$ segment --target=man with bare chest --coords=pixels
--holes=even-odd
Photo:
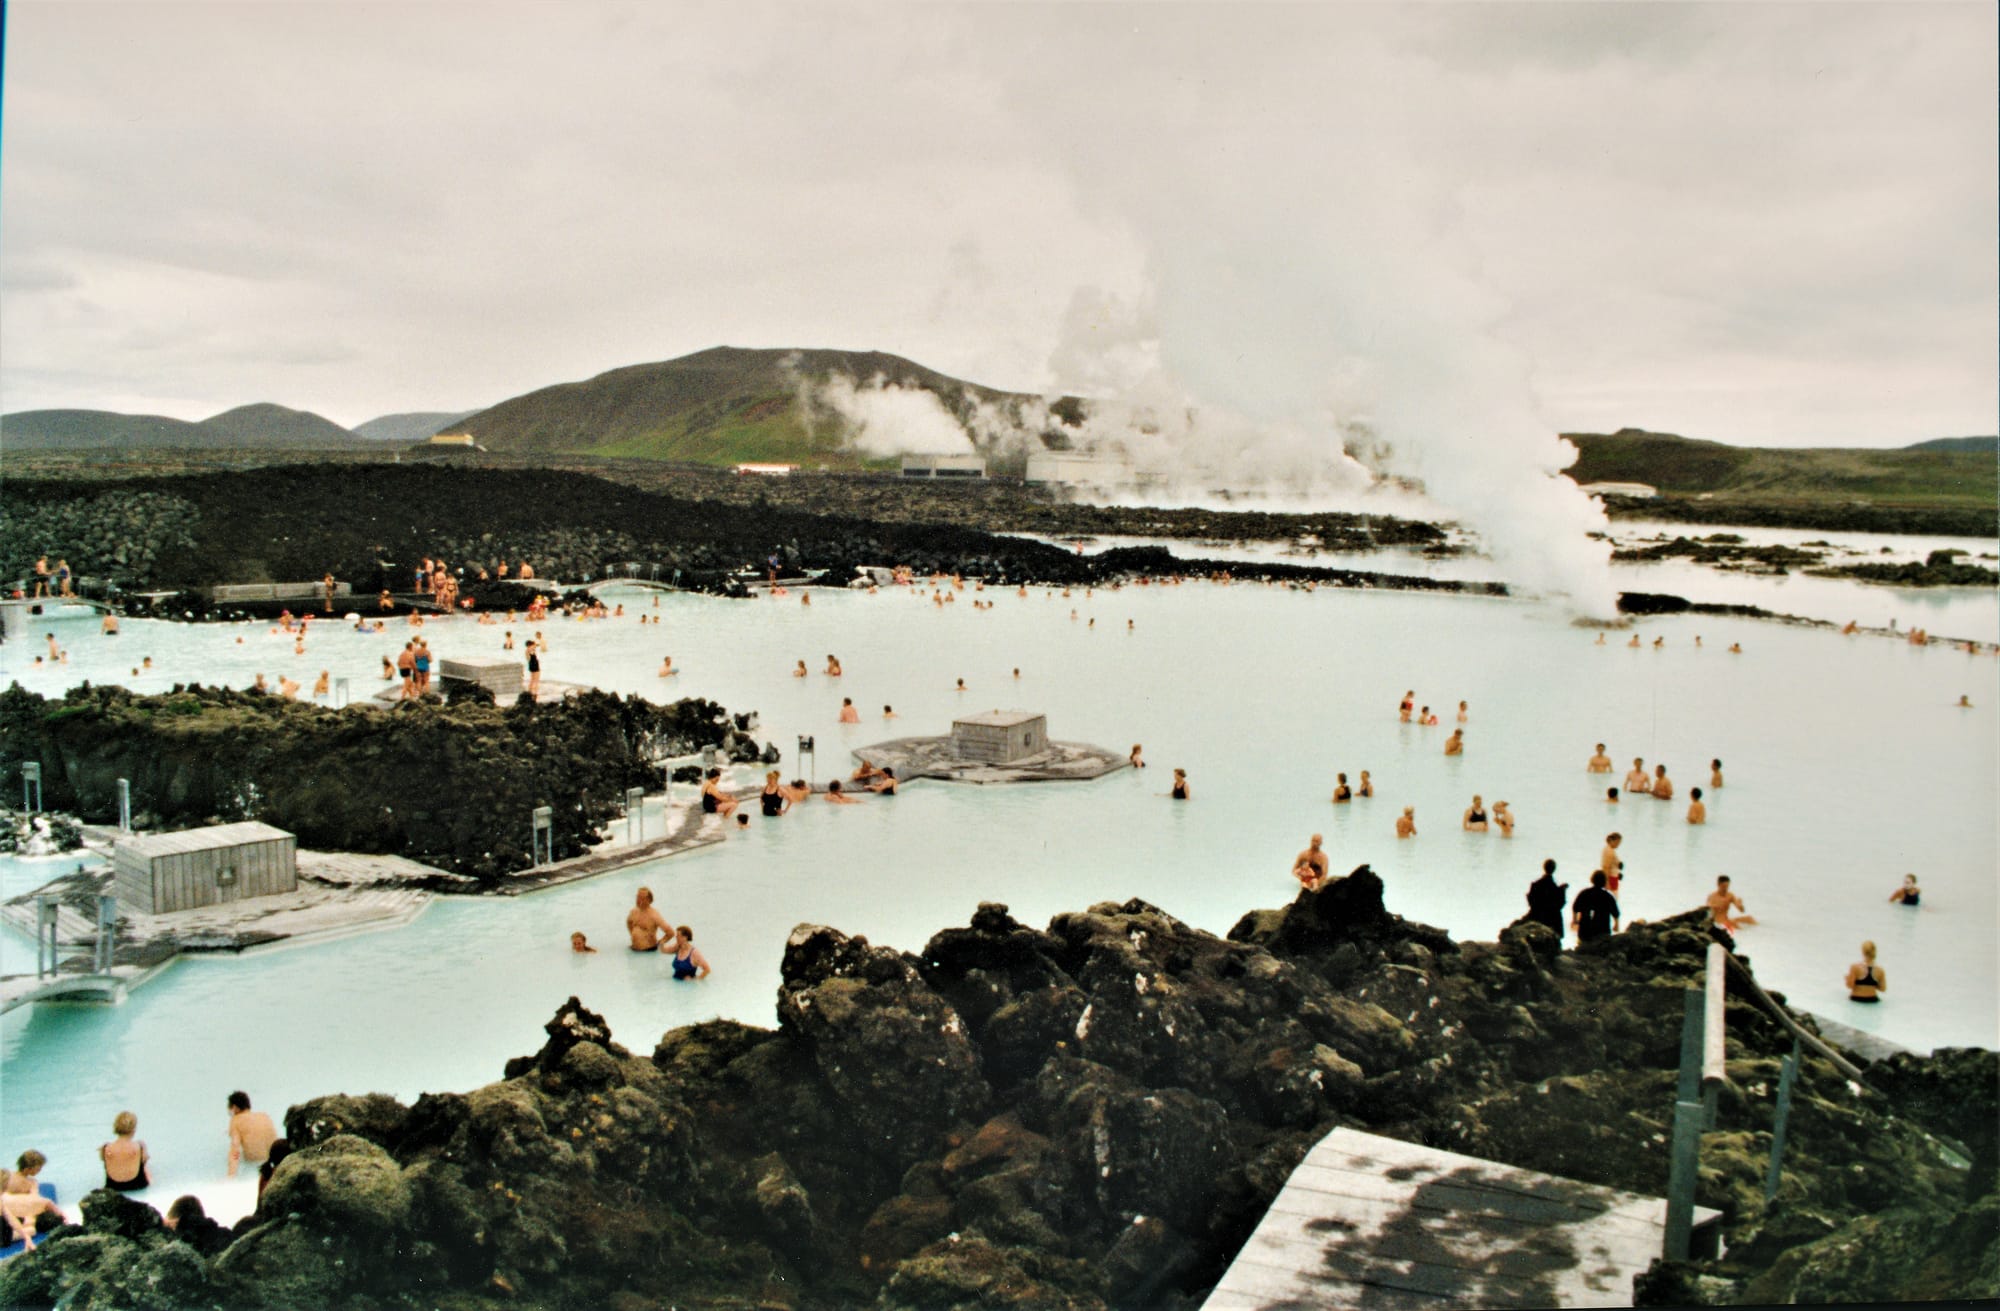
[[[630,950],[637,952],[652,952],[673,941],[675,932],[666,918],[653,906],[653,895],[650,888],[642,887],[637,890],[635,907],[628,913],[626,924],[630,938]]]

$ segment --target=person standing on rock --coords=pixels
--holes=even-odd
[[[528,677],[527,690],[531,697],[539,700],[541,677],[541,666],[538,643],[532,640],[526,644],[526,665]]]
[[[1607,890],[1604,870],[1592,872],[1590,887],[1578,895],[1572,904],[1571,927],[1580,945],[1607,938],[1618,930],[1620,919],[1620,911],[1615,897]]]
[[[1567,902],[1567,884],[1557,884],[1553,878],[1558,863],[1552,858],[1544,860],[1542,875],[1531,883],[1527,891],[1528,919],[1551,929],[1560,944],[1564,934],[1563,911]]]
[[[654,906],[651,888],[643,886],[637,889],[634,908],[627,914],[626,925],[630,939],[630,949],[635,952],[654,952],[673,939],[673,929],[665,917]]]
[[[269,1157],[271,1146],[280,1136],[268,1113],[252,1110],[250,1096],[239,1089],[228,1095],[229,1121],[228,1134],[229,1146],[227,1174],[234,1177],[240,1164],[260,1165]]]

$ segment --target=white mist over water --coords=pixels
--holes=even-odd
[[[1078,293],[1050,363],[1049,394],[1075,392],[1098,401],[1087,438],[1119,450],[1144,472],[1169,467],[1197,479],[1326,495],[1365,487],[1375,478],[1411,478],[1476,532],[1509,580],[1597,616],[1614,612],[1607,548],[1584,535],[1605,525],[1602,508],[1559,474],[1577,455],[1539,408],[1528,357],[1505,340],[1506,301],[1494,293],[1464,219],[1461,182],[1427,169],[1436,143],[1482,126],[1426,104],[1392,42],[1346,42],[1325,14],[1294,8],[1251,10],[1149,10],[1143,23],[1102,15],[1125,70],[1117,97],[1099,94],[1091,66],[1101,42],[1056,43],[1036,50],[1037,80],[1010,79],[1017,115],[1067,169],[1083,208],[1125,228],[1147,258],[1141,286]],[[1339,23],[1368,26],[1377,20],[1346,10]]]

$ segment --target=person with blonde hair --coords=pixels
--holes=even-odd
[[[1879,1002],[1881,992],[1886,991],[1886,975],[1876,964],[1877,947],[1873,941],[1865,941],[1861,944],[1862,960],[1851,966],[1847,973],[1845,981],[1849,991],[1851,1001],[1874,1004]]]
[[[150,1185],[150,1159],[144,1142],[135,1138],[137,1122],[136,1115],[128,1110],[119,1112],[113,1122],[114,1139],[100,1146],[99,1153],[105,1172],[105,1187],[114,1191],[129,1192],[142,1190]]]

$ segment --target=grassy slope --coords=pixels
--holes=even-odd
[[[1981,506],[1993,504],[2000,493],[2000,458],[1992,447],[1981,450],[1814,448],[1788,449],[1735,447],[1669,435],[1624,430],[1616,434],[1571,434],[1582,454],[1569,473],[1580,482],[1627,481],[1651,484],[1668,494],[1711,494],[1719,498],[1789,501],[1859,500],[1898,505]]]
[[[836,468],[861,468],[860,458],[841,447],[836,419],[824,411],[808,417],[800,403],[799,377],[819,381],[838,371],[863,384],[875,378],[935,392],[947,409],[963,414],[975,402],[1006,403],[1019,398],[943,375],[899,357],[877,352],[761,350],[721,347],[672,360],[617,369],[582,382],[559,384],[507,400],[456,425],[491,450],[510,452],[563,452],[721,464],[745,460],[783,461]]]

